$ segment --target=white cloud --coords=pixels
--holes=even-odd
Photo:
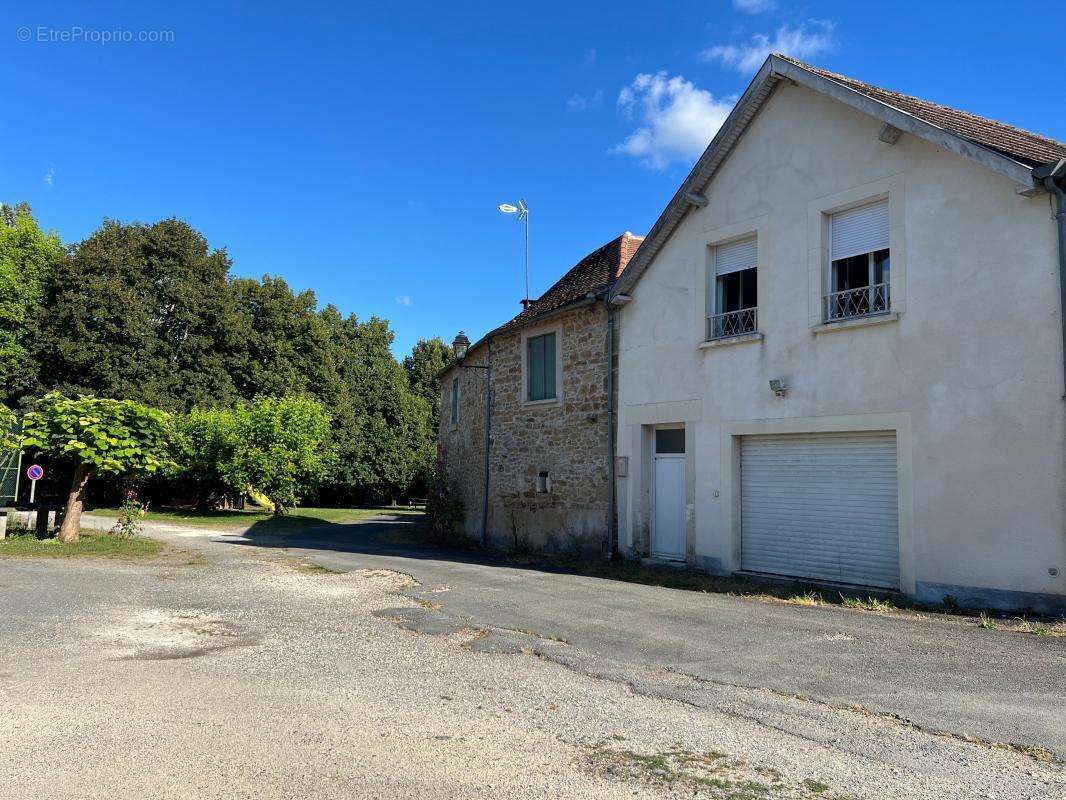
[[[583,111],[601,105],[603,98],[603,94],[602,90],[597,90],[593,95],[587,96],[575,93],[567,100],[567,104],[571,109]]]
[[[408,307],[412,305],[412,299],[406,295],[401,296],[395,296],[395,302],[399,305]]]
[[[769,54],[776,52],[802,59],[807,59],[833,47],[833,23],[828,21],[812,21],[796,28],[780,27],[772,38],[762,34],[753,35],[748,43],[716,45],[703,50],[702,57],[707,60],[716,60],[743,73],[751,73],[758,69]]]
[[[762,13],[776,8],[776,4],[775,0],[733,0],[733,5],[736,10],[746,13],[753,14]]]
[[[630,85],[621,90],[618,100],[619,108],[630,118],[639,118],[641,125],[620,144],[611,149],[610,153],[623,153],[639,158],[644,166],[655,169],[663,169],[674,161],[688,161],[694,159],[704,150],[732,109],[732,99],[717,100],[708,91],[700,89],[681,76],[667,77],[665,70],[655,74],[640,73]]]
[[[53,183],[55,172],[54,166],[50,166],[46,172],[43,179],[46,184],[51,187]]]

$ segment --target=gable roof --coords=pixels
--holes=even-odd
[[[509,333],[532,325],[557,312],[589,302],[589,295],[602,295],[607,292],[623,271],[645,238],[627,231],[584,257],[538,298],[529,302],[528,306],[509,321],[487,333],[468,348],[468,355],[490,338],[500,334]],[[447,372],[457,362],[453,361],[440,370],[438,377]]]
[[[1066,157],[1066,144],[999,122],[868,84],[820,69],[783,55],[774,54],[769,56],[709,145],[649,232],[645,240],[611,291],[612,298],[631,289],[689,210],[707,203],[703,193],[715,173],[779,83],[789,81],[828,96],[878,119],[893,127],[977,162],[1019,184],[1019,188],[1026,191],[1033,190],[1032,168],[1042,163]]]

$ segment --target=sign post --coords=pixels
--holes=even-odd
[[[31,481],[31,487],[29,501],[31,505],[34,503],[36,482],[44,476],[44,469],[40,465],[34,464],[27,469],[26,474]]]

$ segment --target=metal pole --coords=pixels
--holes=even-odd
[[[525,298],[528,302],[530,298],[529,291],[529,273],[528,269],[529,263],[529,213],[527,209],[525,216],[525,246],[524,250],[525,270]]]
[[[31,505],[34,503],[35,493],[36,480],[31,480],[31,489],[29,497],[29,502]]]

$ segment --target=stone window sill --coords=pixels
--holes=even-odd
[[[817,324],[811,327],[812,334],[818,334],[826,333],[880,325],[897,322],[899,318],[899,312],[892,312],[887,314],[883,314],[844,320],[836,322]]]
[[[721,338],[702,342],[698,345],[698,349],[705,350],[751,342],[761,341],[764,337],[761,332],[752,332],[729,337]]]
[[[559,398],[548,398],[546,399],[533,401],[525,400],[522,401],[522,407],[532,407],[549,406],[560,405],[560,401]]]

